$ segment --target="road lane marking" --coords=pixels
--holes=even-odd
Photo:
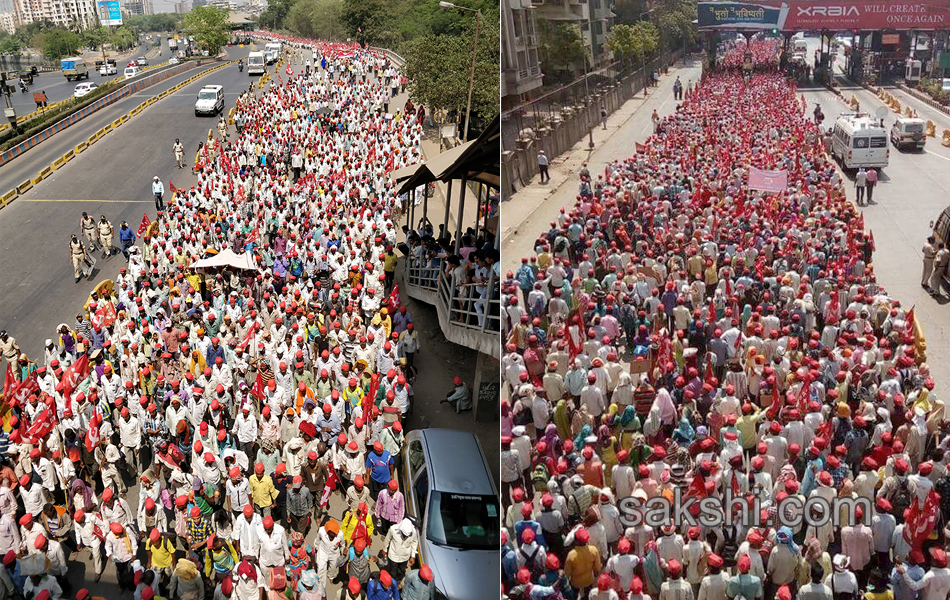
[[[925,148],[925,152],[932,155],[936,156],[944,160],[950,161],[950,158],[947,157],[943,155],[932,151]]]

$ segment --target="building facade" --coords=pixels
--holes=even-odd
[[[501,84],[502,110],[521,104],[528,96],[531,91],[541,87],[543,76],[538,56],[538,38],[534,10],[531,0],[502,0],[501,21],[501,65],[502,71]]]
[[[541,0],[535,4],[536,18],[568,25],[575,25],[580,28],[584,42],[588,49],[592,58],[592,66],[595,70],[613,62],[612,54],[606,47],[607,36],[613,24],[615,16],[613,10],[615,0]]]

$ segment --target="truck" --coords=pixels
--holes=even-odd
[[[89,72],[82,58],[78,57],[73,58],[65,58],[61,60],[61,66],[63,73],[68,81],[77,80],[84,78],[88,79],[89,75]]]
[[[178,43],[177,40],[170,36],[167,40],[168,45],[169,49],[173,52],[177,51],[178,47]]]
[[[265,55],[261,52],[252,52],[248,55],[247,66],[248,75],[263,75],[266,70]]]

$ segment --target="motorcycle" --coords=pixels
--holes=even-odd
[[[240,61],[238,65],[239,71],[239,72],[243,72],[244,66],[245,65],[241,62]]]
[[[21,93],[25,93],[28,91],[28,87],[21,81],[20,83],[19,81],[19,85]]]

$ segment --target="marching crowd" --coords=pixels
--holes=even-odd
[[[139,600],[255,600],[345,598],[432,599],[433,571],[417,557],[418,531],[408,518],[399,477],[406,418],[413,410],[414,355],[421,350],[411,315],[394,286],[399,202],[385,173],[420,160],[421,109],[384,110],[402,82],[398,69],[381,54],[352,45],[284,39],[298,53],[312,54],[313,65],[258,92],[251,89],[237,101],[234,137],[226,124],[198,150],[195,185],[171,191],[153,223],[146,218],[137,233],[124,223],[119,238],[128,262],[114,281],[97,287],[72,323],[62,323],[46,342],[42,356],[26,357],[13,337],[0,331],[0,349],[7,364],[0,457],[0,599],[20,595],[30,600],[56,600],[73,596],[69,579],[76,557],[90,552],[96,581],[113,570],[120,590]],[[468,385],[456,376],[452,403],[469,403]],[[114,252],[111,225],[101,245]],[[89,232],[107,230],[90,219]]]
[[[778,49],[773,41],[736,45],[656,126],[656,131],[631,157],[609,163],[600,174],[582,168],[576,202],[561,212],[503,283],[504,321],[501,479],[504,511],[500,553],[503,596],[511,599],[798,600],[945,600],[950,589],[945,521],[950,511],[947,406],[937,395],[914,314],[878,284],[872,266],[873,235],[865,231],[860,210],[846,198],[844,179],[822,148],[820,130],[805,115],[805,101],[776,70]],[[719,509],[717,519],[643,521],[647,500],[675,504],[702,500]],[[750,182],[757,169],[783,173],[788,182],[778,190]],[[858,508],[838,511],[836,501],[851,499]],[[742,68],[751,54],[755,72]]]

